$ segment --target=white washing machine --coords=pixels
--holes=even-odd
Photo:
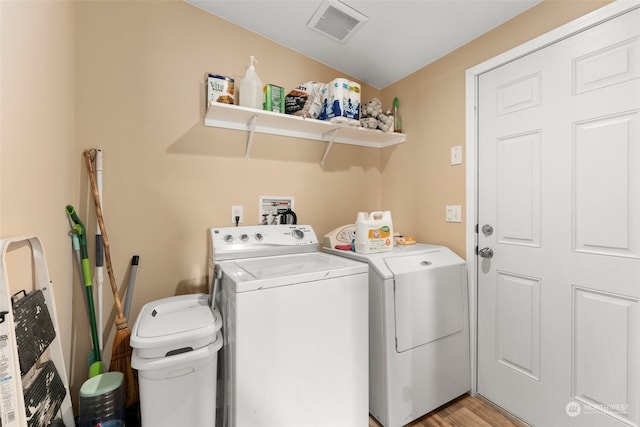
[[[231,427],[263,426],[268,427],[368,427],[368,269],[365,264],[320,252],[317,237],[310,225],[269,225],[265,226],[247,226],[210,229],[210,277],[218,277],[218,289],[213,291],[216,304],[222,313],[224,342],[221,365],[224,377],[223,425]]]
[[[417,244],[394,247],[393,251],[374,254],[364,254],[334,249],[322,249],[326,252],[369,264],[370,372],[369,411],[384,427],[401,427],[470,390],[470,368],[468,298],[465,262],[448,248],[434,245]]]

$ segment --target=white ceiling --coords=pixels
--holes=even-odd
[[[382,89],[433,62],[535,5],[542,0],[341,0],[347,5],[368,17],[368,21],[344,44],[308,28],[307,23],[325,0],[184,0],[217,16],[356,78],[377,88]]]

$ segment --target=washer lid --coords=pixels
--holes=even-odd
[[[229,261],[221,263],[226,278],[231,280],[236,292],[241,292],[288,285],[356,274],[368,273],[368,268],[366,264],[319,252],[313,253],[266,257],[234,261]]]
[[[142,353],[147,357],[160,357],[178,349],[189,348],[193,349],[203,347],[215,340],[216,332],[220,329],[222,324],[220,315],[208,305],[208,294],[191,294],[171,297],[151,302],[144,306],[134,326],[131,337],[131,347],[145,349],[153,349],[152,353]]]

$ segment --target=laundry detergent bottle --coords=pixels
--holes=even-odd
[[[257,74],[254,64],[255,59],[254,56],[250,56],[250,64],[246,71],[245,77],[242,80],[239,87],[239,102],[240,106],[248,107],[262,110],[264,101],[263,86],[262,82]]]
[[[373,253],[384,252],[393,250],[393,227],[391,213],[389,210],[382,212],[371,212],[368,216],[364,213],[360,212],[357,216],[355,225],[356,229],[355,240],[355,252],[367,254]]]

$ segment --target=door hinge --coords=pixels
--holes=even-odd
[[[479,253],[479,247],[477,246],[475,246],[475,251],[476,257]]]
[[[475,233],[478,234],[479,232],[479,224],[476,224],[475,227]]]

